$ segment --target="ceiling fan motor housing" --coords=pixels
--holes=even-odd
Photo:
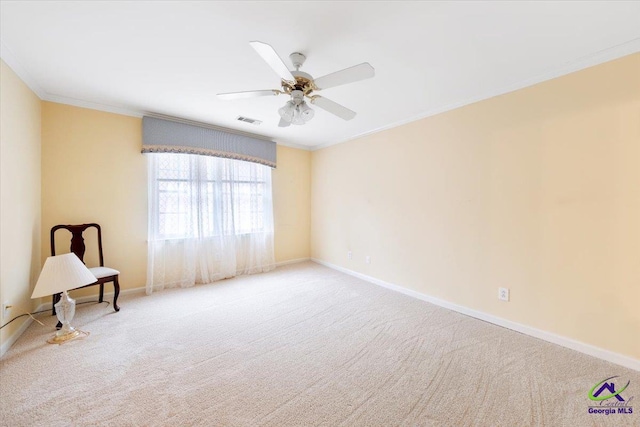
[[[292,63],[296,69],[297,71],[303,65],[306,59],[306,56],[298,52],[294,52],[289,55],[289,57]]]
[[[313,77],[309,74],[304,72],[296,71],[292,71],[292,75],[295,77],[296,81],[294,85],[291,85],[283,80],[283,87],[285,90],[285,92],[288,92],[296,90],[300,90],[306,95],[310,93],[314,90],[316,90],[316,86],[313,82]]]

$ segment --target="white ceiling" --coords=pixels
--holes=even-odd
[[[640,50],[640,2],[484,2],[115,2],[0,2],[2,57],[43,99],[136,115],[151,113],[173,116],[266,136],[278,142],[312,147],[329,145],[509,91]],[[278,77],[247,43],[255,39],[272,45],[288,65],[290,52],[303,52],[308,58],[302,70],[316,77],[366,61],[376,68],[375,78],[323,91],[323,95],[359,113],[348,123],[319,109],[312,121],[303,126],[278,127],[277,109],[287,101],[283,96],[229,101],[217,100],[216,93],[280,87]],[[235,121],[238,114],[264,121],[258,126]]]

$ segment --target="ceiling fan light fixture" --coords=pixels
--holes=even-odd
[[[315,111],[309,107],[307,103],[303,102],[302,104],[298,106],[298,110],[300,115],[303,119],[306,122],[310,120],[314,117]]]
[[[296,114],[291,122],[291,124],[298,125],[303,125],[306,123],[303,119],[299,114]]]
[[[289,123],[291,123],[293,120],[295,112],[295,105],[292,101],[288,101],[285,105],[278,110],[278,112],[282,119]]]
[[[315,112],[304,101],[290,100],[282,107],[277,111],[282,119],[289,123],[297,125],[303,125],[314,117]]]

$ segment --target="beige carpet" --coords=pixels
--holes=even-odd
[[[632,415],[589,415],[587,393],[596,382],[617,374],[632,380],[624,396],[640,395],[640,373],[404,296],[309,262],[280,268],[270,273],[233,279],[214,284],[161,292],[148,296],[123,296],[120,314],[105,305],[79,305],[74,325],[91,333],[90,338],[60,346],[44,344],[55,323],[51,316],[42,315],[47,327],[34,323],[0,362],[0,426],[191,426],[420,426],[540,426],[640,425],[640,402]]]

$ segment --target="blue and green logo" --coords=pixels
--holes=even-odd
[[[630,385],[630,380],[622,387],[616,389],[616,381],[620,384],[624,384],[624,379],[620,382],[614,380],[620,376],[611,376],[597,383],[589,390],[588,397],[593,402],[593,406],[589,406],[589,414],[602,414],[606,415],[617,414],[633,414],[633,408],[631,404],[633,396],[629,397],[625,400],[622,394]]]
[[[593,386],[589,393],[589,398],[594,401],[601,401],[609,399],[615,397],[619,402],[624,402],[624,398],[619,394],[623,391],[629,386],[630,382],[629,380],[626,385],[620,389],[616,391],[614,382],[607,382],[613,379],[618,378],[618,376],[612,376],[614,377],[609,377]],[[606,390],[611,394],[602,395],[602,394]]]

